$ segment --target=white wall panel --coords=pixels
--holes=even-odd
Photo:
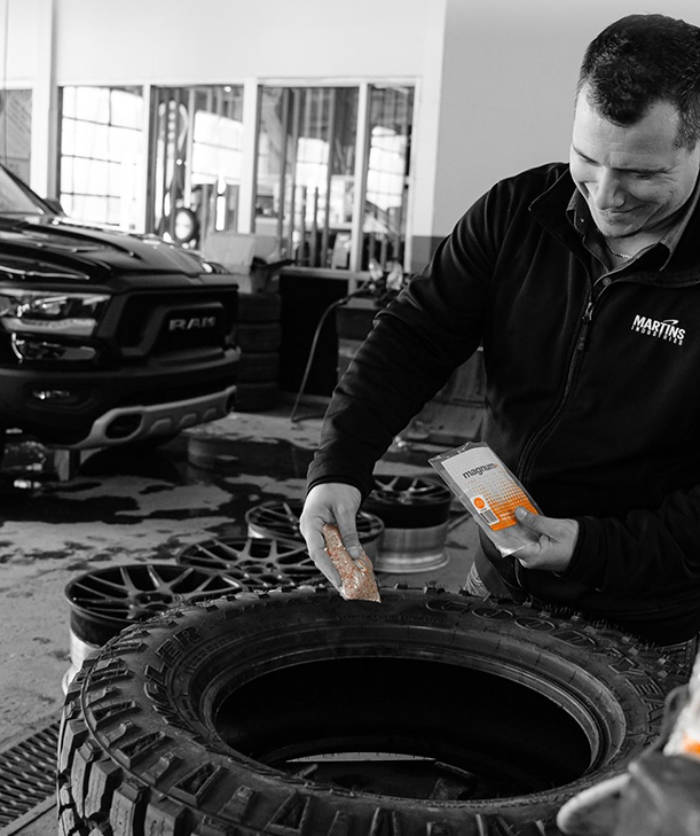
[[[436,149],[435,204],[432,235],[446,235],[464,210],[495,181],[540,163],[567,159],[576,82],[581,59],[588,44],[606,25],[627,14],[660,12],[700,26],[700,0],[666,0],[652,4],[623,0],[473,0],[448,0],[438,138]],[[417,234],[428,234],[425,229],[416,229]]]
[[[39,97],[33,129],[43,142],[51,141],[50,119],[54,116],[47,84],[148,84],[241,83],[252,78],[285,81],[317,80],[408,79],[417,81],[411,232],[417,236],[439,236],[447,233],[464,209],[496,180],[534,164],[567,157],[575,82],[582,53],[590,39],[608,23],[624,14],[658,10],[700,25],[700,0],[670,0],[640,6],[636,0],[414,0],[149,0],[0,0],[0,25],[8,12],[7,43],[6,84],[33,86]],[[56,12],[55,62],[46,62],[47,23],[52,3]],[[41,161],[36,186],[51,186],[50,166]],[[44,152],[51,161],[53,149]]]
[[[46,0],[0,0],[0,65],[3,83],[11,87],[31,87],[36,77],[41,50],[45,47],[40,23],[45,16]]]
[[[159,84],[232,82],[252,75],[286,78],[305,77],[401,76],[412,75],[422,64],[424,20],[435,0],[308,0],[145,0],[59,0],[57,77],[60,84],[95,83],[119,83],[147,81]]]

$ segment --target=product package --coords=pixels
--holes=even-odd
[[[339,530],[336,525],[324,524],[322,530],[327,552],[341,579],[340,595],[346,600],[363,600],[381,602],[380,594],[377,585],[371,561],[364,551],[355,560],[344,546]]]
[[[467,443],[432,458],[429,462],[472,516],[503,556],[514,553],[527,544],[536,541],[536,535],[519,524],[515,516],[515,509],[520,506],[535,514],[541,513],[533,500],[518,480],[486,443]]]

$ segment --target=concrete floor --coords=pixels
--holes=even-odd
[[[41,449],[30,451],[29,460],[9,450],[2,469],[26,480],[30,487],[5,501],[0,511],[0,611],[3,617],[0,644],[0,746],[26,735],[46,718],[59,716],[63,698],[61,680],[70,666],[69,625],[70,607],[64,595],[65,585],[78,574],[120,563],[171,562],[179,549],[199,541],[246,534],[245,510],[269,499],[299,499],[303,496],[305,471],[319,439],[321,417],[313,417],[291,424],[287,406],[263,415],[233,413],[224,419],[189,431],[151,455],[128,456],[123,450],[99,451],[86,458],[67,480],[58,481]],[[381,585],[401,581],[420,586],[433,579],[451,590],[462,587],[474,549],[474,527],[456,507],[447,543],[448,565],[432,572],[379,576]],[[378,465],[377,472],[404,474],[433,473],[426,460],[443,448],[417,443],[391,450]]]

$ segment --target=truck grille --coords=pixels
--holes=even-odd
[[[115,339],[121,349],[137,349],[141,347],[153,354],[162,354],[223,345],[227,335],[231,333],[234,323],[236,308],[236,291],[205,292],[171,292],[163,290],[159,292],[147,292],[135,294],[127,298],[122,307]]]

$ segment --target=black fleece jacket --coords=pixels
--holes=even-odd
[[[377,316],[374,327],[334,392],[325,420],[320,447],[309,469],[309,486],[330,480],[354,484],[365,494],[372,488],[372,468],[396,435],[482,342],[487,380],[487,418],[484,439],[526,485],[546,516],[577,518],[581,529],[572,562],[563,576],[539,570],[518,570],[518,583],[535,598],[574,607],[593,617],[607,619],[660,644],[683,640],[700,631],[700,210],[695,211],[665,268],[663,254],[654,249],[623,270],[608,274],[585,246],[566,214],[574,187],[566,165],[559,163],[533,169],[498,183],[467,211],[437,250],[429,268]],[[498,558],[494,563],[507,576],[513,576],[512,558]]]

